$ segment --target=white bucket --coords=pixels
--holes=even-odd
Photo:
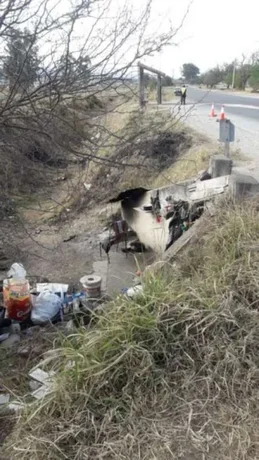
[[[100,276],[96,275],[88,275],[81,278],[80,281],[87,296],[94,299],[99,298],[101,295],[101,287],[102,279]]]

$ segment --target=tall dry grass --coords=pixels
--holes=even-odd
[[[199,460],[219,459],[230,460],[245,459],[254,460],[259,458],[259,272],[259,206],[255,200],[241,203],[223,203],[213,219],[204,220],[203,232],[185,254],[167,269],[163,276],[146,279],[144,295],[132,301],[120,296],[97,316],[89,331],[81,330],[65,339],[61,347],[54,352],[52,366],[57,372],[55,390],[42,403],[30,406],[18,421],[7,450],[11,459],[30,460],[82,459],[105,460],[166,460],[170,459]]]

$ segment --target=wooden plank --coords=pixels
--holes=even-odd
[[[151,67],[145,65],[139,62],[138,65],[139,69],[142,69],[148,71],[152,73],[154,73],[162,77],[166,77],[166,74],[158,70]]]

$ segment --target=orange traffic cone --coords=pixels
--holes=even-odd
[[[224,105],[222,105],[221,110],[220,116],[219,117],[219,121],[224,120],[226,120],[225,112],[225,108]]]
[[[217,116],[215,112],[214,102],[211,107],[211,111],[210,112],[209,117],[213,117],[212,118]]]

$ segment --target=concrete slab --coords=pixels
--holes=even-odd
[[[259,183],[256,178],[250,175],[246,175],[242,174],[243,175],[231,175],[230,178],[230,192],[237,198],[241,198],[245,196],[251,196],[255,195],[259,193]]]
[[[229,185],[229,176],[222,176],[224,177],[219,177],[205,181],[197,182],[189,186],[188,187],[188,201],[192,202],[199,201],[204,201],[209,200],[225,192]]]
[[[213,178],[217,178],[222,176],[226,176],[231,174],[232,168],[233,163],[232,160],[223,155],[215,155],[211,160],[210,170]]]

